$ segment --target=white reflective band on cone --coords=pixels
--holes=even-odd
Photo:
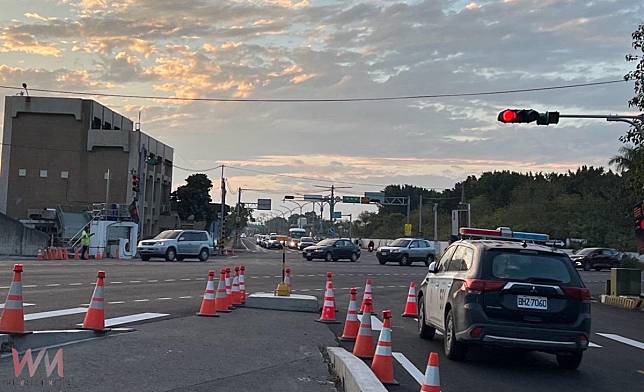
[[[428,366],[426,372],[425,381],[425,385],[432,386],[440,386],[440,379],[439,375],[438,368]]]
[[[101,298],[104,297],[104,288],[101,286],[96,286],[95,291],[94,289],[93,297]]]
[[[347,316],[347,321],[358,321],[358,319],[357,314],[353,313],[349,313]]]
[[[375,355],[384,356],[392,356],[392,350],[391,346],[382,346],[378,345],[376,348]]]
[[[372,331],[370,327],[363,327],[361,326],[359,330],[359,335],[371,335]]]
[[[15,282],[11,284],[10,289],[8,295],[22,295],[22,284],[20,283]]]
[[[93,299],[91,303],[89,308],[92,309],[104,309],[105,305],[103,300],[102,299],[98,300],[97,299]]]
[[[334,305],[333,301],[329,299],[325,299],[324,303],[324,307],[333,307]]]
[[[5,302],[4,309],[14,309],[12,310],[22,309],[23,307],[23,301],[21,300],[8,300]]]
[[[391,342],[391,329],[383,327],[381,331],[379,341],[386,342]]]

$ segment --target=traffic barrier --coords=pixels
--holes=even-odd
[[[232,297],[232,281],[230,276],[231,270],[228,266],[225,270],[226,271],[225,282],[226,293],[227,303],[228,309],[232,310],[234,309]]]
[[[24,310],[23,306],[22,285],[22,280],[23,264],[15,264],[13,269],[14,275],[5,303],[4,309],[0,318],[0,333],[19,334],[25,334]]]
[[[367,299],[371,301],[371,304],[372,308],[371,312],[373,312],[375,308],[373,304],[372,282],[370,278],[366,280],[365,289],[363,295],[363,300],[360,309],[359,313],[361,314],[364,313]]]
[[[243,264],[240,268],[240,275],[239,279],[240,293],[241,304],[245,306],[246,300],[245,277],[245,267]]]
[[[208,274],[208,279],[202,302],[201,307],[197,315],[207,317],[219,317],[216,313],[214,278],[215,272],[211,269]]]
[[[237,267],[234,267],[234,276],[232,282],[232,301],[234,306],[240,306],[241,304],[240,296],[239,279],[239,267],[235,266]]]
[[[284,282],[288,287],[290,292],[291,288],[291,272],[290,268],[286,268],[285,273]]]
[[[441,392],[440,386],[439,365],[439,358],[437,352],[431,352],[428,359],[428,363],[425,374],[423,383],[421,387],[420,392]]]
[[[412,281],[410,284],[406,303],[404,311],[401,317],[407,317],[418,318],[418,311],[416,293],[416,283]]]
[[[225,283],[226,277],[226,271],[223,267],[220,271],[220,276],[217,288],[215,299],[215,307],[217,312],[224,313],[229,313],[230,311],[228,308],[228,299],[227,299]]]
[[[103,258],[103,253],[101,249],[98,249],[95,257],[96,260],[102,260]]]
[[[335,299],[332,280],[332,273],[328,271],[327,276],[327,280],[325,292],[324,297],[324,302],[320,319],[316,320],[319,322],[326,323],[339,323],[336,319]]]
[[[82,325],[82,329],[87,329],[102,332],[106,330],[105,325],[105,309],[104,286],[105,271],[98,271],[96,284],[89,307]]]
[[[367,359],[373,358],[375,349],[373,340],[371,324],[371,315],[370,311],[371,307],[371,300],[367,299],[364,313],[363,313],[357,338],[354,346],[353,353],[356,356],[360,358]]]
[[[68,248],[63,248],[63,259],[65,260],[69,260],[69,257]]]
[[[340,338],[340,340],[347,341],[355,341],[360,327],[360,322],[357,316],[358,312],[357,295],[357,288],[353,287],[350,291],[350,295],[351,297],[348,308],[347,315],[344,327],[343,334]]]
[[[391,320],[392,314],[390,310],[383,310],[383,325],[379,337],[375,352],[374,358],[372,362],[371,368],[374,373],[383,384],[399,384],[394,378],[394,368],[392,352],[392,337]]]

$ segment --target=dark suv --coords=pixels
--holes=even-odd
[[[463,360],[470,344],[497,346],[539,351],[555,354],[560,367],[571,369],[578,368],[583,352],[588,347],[591,321],[590,312],[591,293],[584,285],[578,273],[571,264],[567,255],[543,246],[507,241],[477,240],[460,240],[449,246],[438,262],[431,263],[427,274],[420,287],[418,296],[419,314],[418,323],[420,337],[432,339],[437,329],[444,332],[444,349],[447,357],[454,360]]]
[[[598,271],[604,268],[608,268],[619,267],[621,263],[620,261],[619,254],[615,249],[601,248],[584,248],[570,256],[574,266],[578,268],[582,268],[586,271],[593,269]]]
[[[326,261],[336,261],[340,259],[347,259],[355,263],[359,259],[361,252],[360,248],[353,243],[348,239],[326,239],[314,245],[304,248],[302,253],[303,257],[310,261],[314,259],[322,259]]]

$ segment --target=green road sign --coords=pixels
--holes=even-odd
[[[341,219],[342,217],[342,213],[339,211],[334,211],[333,214],[333,218],[337,219]]]
[[[342,202],[345,203],[359,203],[361,202],[361,198],[358,196],[343,196],[342,198]]]

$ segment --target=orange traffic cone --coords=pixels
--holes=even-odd
[[[360,322],[357,316],[358,312],[357,295],[357,288],[353,287],[350,291],[351,298],[349,304],[343,334],[340,338],[340,340],[347,341],[355,341],[360,327]]]
[[[64,260],[68,260],[69,258],[68,248],[63,248],[63,258]]]
[[[201,306],[200,310],[197,314],[198,316],[213,317],[219,317],[216,313],[215,296],[214,279],[215,271],[210,270],[208,274],[208,279]]]
[[[226,277],[226,270],[222,268],[220,271],[220,276],[216,293],[215,300],[215,307],[217,312],[228,313],[231,311],[228,308],[228,299],[227,299],[225,283]]]
[[[230,276],[231,270],[228,266],[226,269],[226,272],[225,285],[226,291],[227,303],[228,309],[232,310],[235,309],[233,305],[232,294],[232,280]]]
[[[96,285],[91,300],[90,305],[85,317],[82,327],[82,329],[87,329],[101,332],[106,330],[105,325],[105,312],[104,289],[104,285],[105,271],[98,271]]]
[[[360,309],[359,313],[361,313],[361,314],[365,312],[366,301],[367,299],[371,301],[371,305],[372,307],[371,312],[375,311],[374,310],[373,305],[372,282],[371,279],[367,279],[364,292],[363,295],[363,300]]]
[[[319,322],[328,323],[340,323],[336,321],[335,312],[335,299],[332,281],[331,282],[332,273],[328,271],[327,276],[327,282],[324,297],[324,302],[320,319],[316,320]]]
[[[431,352],[429,356],[428,363],[426,370],[424,380],[420,392],[440,392],[439,362],[439,358],[437,352]]]
[[[241,304],[240,296],[239,279],[239,267],[236,266],[234,269],[235,273],[232,282],[232,297],[233,305],[236,306],[240,306]]]
[[[418,312],[416,296],[416,283],[412,281],[410,284],[406,304],[402,317],[409,317],[418,318]]]
[[[240,286],[240,301],[242,305],[244,305],[246,301],[245,279],[245,266],[242,265],[240,268],[239,286]]]
[[[374,345],[372,333],[371,322],[370,304],[371,300],[367,299],[364,313],[363,313],[357,338],[354,346],[353,353],[356,357],[369,359],[374,357]]]
[[[80,260],[80,250],[79,248],[75,248],[74,256],[74,260]]]
[[[291,274],[290,276],[291,271],[290,268],[286,268],[285,273],[284,279],[284,283],[288,286],[289,290],[291,289]]]
[[[45,259],[43,250],[42,249],[38,249],[37,256],[37,260],[43,260]]]
[[[15,264],[13,269],[14,275],[5,303],[3,312],[0,318],[0,333],[19,334],[25,334],[24,311],[23,307],[22,284],[22,280],[21,275],[23,271],[23,264]]]
[[[384,322],[380,334],[371,368],[374,373],[383,384],[399,384],[394,378],[394,368],[393,363],[391,333],[392,333],[391,324],[391,319],[392,315],[390,310],[383,310],[383,316]]]

